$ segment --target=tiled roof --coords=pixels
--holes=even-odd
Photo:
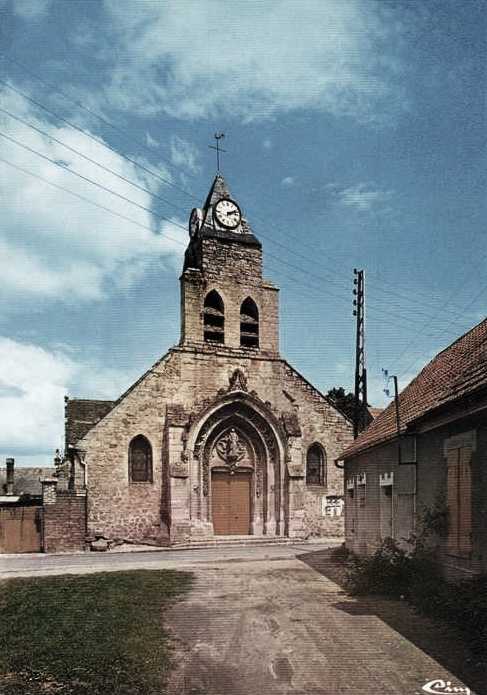
[[[83,438],[91,428],[105,416],[113,407],[115,402],[111,401],[76,399],[70,399],[66,401],[66,448],[70,445],[75,445],[77,441]]]
[[[487,385],[487,319],[484,320],[431,360],[399,396],[401,430],[437,407],[454,401]],[[343,459],[395,437],[397,431],[396,425],[395,405],[393,401],[342,454]]]
[[[52,477],[56,471],[55,467],[34,468],[15,466],[14,473],[14,495],[42,495],[42,487],[40,481],[44,478],[48,478]],[[6,494],[6,468],[0,469],[0,495]]]

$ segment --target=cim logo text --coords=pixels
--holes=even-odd
[[[452,685],[451,681],[445,681],[441,679],[435,679],[428,682],[422,687],[422,691],[431,695],[456,694],[471,695],[471,691],[470,688],[456,685]]]

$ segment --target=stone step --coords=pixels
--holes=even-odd
[[[303,538],[275,537],[259,537],[247,535],[245,536],[219,536],[212,539],[204,540],[194,540],[189,543],[172,544],[170,548],[174,550],[181,549],[197,549],[232,546],[283,545],[303,542]]]

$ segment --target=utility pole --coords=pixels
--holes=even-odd
[[[391,396],[387,385],[390,379],[394,380],[393,381],[394,387],[394,398],[395,408],[396,426],[397,435],[398,451],[398,463],[400,466],[402,462],[401,458],[401,434],[400,411],[399,402],[398,379],[397,375],[389,375],[388,370],[382,369],[386,383],[386,387],[384,390],[387,396]]]
[[[367,375],[365,361],[365,300],[364,271],[360,270],[354,269],[354,299],[353,303],[354,307],[353,314],[356,318],[356,352],[355,365],[354,416],[353,420],[354,434],[354,439],[365,428],[366,424],[367,392]]]

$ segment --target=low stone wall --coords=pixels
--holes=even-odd
[[[86,525],[86,497],[72,494],[57,494],[55,501],[44,505],[43,516],[43,551],[47,553],[58,552],[72,552],[85,550]]]

